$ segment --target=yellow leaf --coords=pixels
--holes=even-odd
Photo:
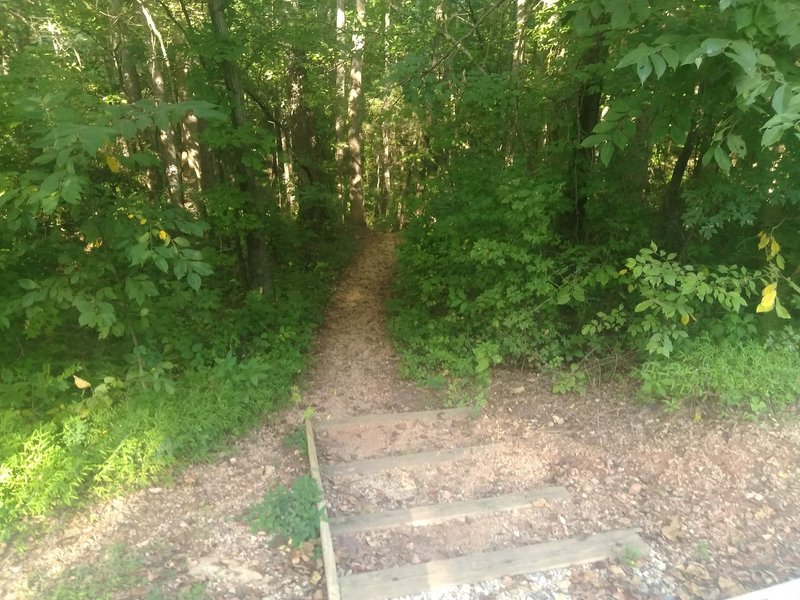
[[[756,309],[756,313],[770,312],[774,307],[777,296],[777,282],[766,285],[762,292],[762,298]]]
[[[106,155],[106,162],[109,168],[113,173],[119,173],[122,169],[122,165],[116,157],[112,155]]]
[[[159,232],[159,237],[162,241],[167,239],[168,237],[168,235],[166,231],[162,230],[160,231]]]
[[[620,275],[624,275],[627,274],[628,270],[627,268],[622,268],[622,269],[618,271],[619,276]]]
[[[91,384],[87,381],[81,378],[76,375],[73,375],[74,383],[78,389],[83,390],[91,388]]]
[[[139,222],[140,222],[141,225],[143,225],[147,223],[147,219],[145,218],[141,218]]]
[[[764,249],[769,244],[770,238],[771,236],[762,231],[763,232],[759,232],[758,236],[759,240],[758,249]]]
[[[770,250],[769,257],[770,259],[776,256],[779,252],[781,248],[778,242],[773,238],[772,238],[770,246]]]
[[[688,325],[690,318],[688,314],[684,315],[682,315],[681,320],[681,321],[684,326]]]

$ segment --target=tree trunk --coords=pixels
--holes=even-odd
[[[167,56],[162,37],[149,11],[142,1],[138,0],[138,4],[145,22],[150,34],[150,53],[149,68],[152,91],[157,104],[165,104],[171,102],[167,95],[167,88],[164,73],[168,66]],[[167,189],[170,201],[173,206],[183,207],[183,196],[180,164],[175,134],[171,124],[168,122],[159,128],[158,148],[167,185]]]
[[[511,66],[511,87],[516,90],[519,84],[519,71],[525,59],[525,34],[527,23],[527,5],[526,0],[516,0],[516,6],[514,16],[515,27]],[[515,140],[520,137],[519,127],[520,117],[520,109],[519,94],[515,94],[513,113],[511,117],[511,125],[508,129],[504,143],[504,154],[507,164],[513,164],[515,156]]]
[[[378,179],[377,183],[378,199],[377,213],[380,218],[386,218],[389,204],[389,197],[391,193],[391,157],[389,127],[387,120],[388,116],[385,106],[391,99],[384,97],[384,107],[382,113],[380,127],[380,144],[378,160]],[[384,14],[383,31],[383,53],[384,75],[388,74],[389,64],[389,33],[391,22],[390,5],[388,5]]]
[[[362,69],[364,45],[365,0],[355,0],[356,10],[356,21],[352,38],[353,42],[353,52],[350,75],[351,85],[348,107],[349,126],[348,135],[348,146],[351,169],[350,186],[350,220],[353,225],[360,228],[366,227],[363,186],[363,169],[361,144],[362,102]]]
[[[270,291],[272,286],[271,275],[268,258],[266,234],[262,226],[266,211],[260,196],[254,171],[242,161],[241,149],[237,149],[237,167],[242,173],[240,187],[247,195],[249,199],[244,208],[255,224],[250,226],[246,233],[247,269],[247,284],[250,289],[259,290],[262,294]],[[229,58],[221,61],[225,81],[232,105],[232,120],[234,128],[246,128],[248,123],[245,110],[243,90],[236,64]],[[228,29],[224,11],[225,7],[225,0],[208,0],[208,8],[212,24],[216,35],[223,40],[228,37]]]
[[[345,26],[346,22],[345,7],[345,0],[336,0],[336,37],[337,47],[336,80],[335,131],[335,153],[336,187],[337,198],[344,212],[346,211],[345,198],[345,186],[344,182],[346,177],[345,150],[348,141],[345,129],[345,123],[348,109],[346,85],[346,67]]]
[[[600,113],[602,80],[596,76],[585,81],[580,85],[577,95],[577,117],[575,143],[567,184],[567,193],[573,204],[573,221],[572,225],[574,238],[580,241],[586,239],[586,207],[588,196],[587,184],[595,159],[595,148],[581,148],[580,143],[592,131],[599,121]],[[606,57],[607,47],[598,41],[586,54],[580,62],[581,67],[599,63]]]
[[[681,186],[690,160],[694,152],[698,136],[696,125],[692,124],[684,145],[676,160],[670,180],[667,185],[664,196],[663,205],[663,212],[666,237],[667,241],[678,244],[682,237],[682,231],[681,221],[684,210],[684,205],[681,195]]]

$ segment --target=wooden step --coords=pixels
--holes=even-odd
[[[352,416],[334,419],[316,421],[316,427],[322,429],[327,429],[352,426],[381,425],[393,424],[412,421],[423,422],[433,422],[447,420],[464,419],[476,414],[475,409],[467,407],[407,412],[371,414]]]
[[[397,455],[344,463],[336,463],[321,467],[323,474],[330,476],[373,473],[394,468],[404,468],[418,466],[426,466],[468,459],[474,456],[482,456],[491,446],[473,446],[402,455]]]
[[[372,513],[366,513],[329,519],[332,535],[338,535],[366,531],[372,531],[407,526],[421,526],[444,522],[451,519],[480,514],[494,513],[523,508],[540,499],[555,501],[568,499],[569,495],[564,487],[550,487],[546,488],[527,490],[505,495],[485,498],[465,500],[451,503],[424,506]]]
[[[339,579],[341,593],[343,600],[380,600],[435,590],[461,584],[471,584],[479,581],[566,567],[609,559],[624,553],[646,556],[650,550],[633,528],[597,534],[582,538],[574,538],[483,553],[413,565],[402,566],[379,571],[345,576]]]

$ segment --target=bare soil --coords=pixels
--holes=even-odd
[[[640,527],[651,556],[524,576],[458,589],[458,598],[615,599],[641,598],[714,600],[800,577],[800,424],[794,412],[756,422],[689,410],[672,413],[636,402],[636,390],[624,382],[599,385],[583,396],[553,395],[548,378],[520,371],[497,371],[486,408],[473,419],[321,430],[318,441],[323,464],[451,447],[486,445],[478,459],[325,481],[332,516],[497,495],[534,487],[565,486],[571,497],[565,501],[540,502],[512,513],[462,519],[443,525],[342,536],[336,539],[340,573],[357,572],[627,527]],[[243,517],[271,484],[288,482],[308,469],[304,456],[283,441],[301,421],[304,408],[312,405],[319,420],[359,414],[414,410],[430,407],[433,394],[398,378],[396,356],[386,334],[386,314],[396,237],[371,235],[336,289],[314,353],[314,367],[302,383],[302,401],[296,408],[269,420],[206,463],[193,465],[165,483],[68,515],[42,537],[0,548],[0,598],[42,598],[53,585],[85,585],[74,569],[80,565],[104,568],[102,560],[112,546],[135,558],[135,584],[107,588],[102,592],[110,598],[172,597],[323,599],[321,564],[311,546],[295,551],[250,530]]]

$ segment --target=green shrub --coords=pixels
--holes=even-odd
[[[304,543],[319,536],[319,523],[323,513],[318,505],[323,496],[316,481],[309,476],[302,476],[295,479],[291,488],[278,484],[266,492],[261,502],[252,507],[248,516],[248,520],[254,533],[262,530],[274,535],[291,546],[298,547]]]
[[[510,170],[490,172],[466,157],[449,179],[432,187],[426,215],[411,223],[400,250],[391,328],[408,373],[420,379],[429,379],[432,373],[448,378],[475,378],[486,381],[491,366],[505,360],[548,362],[562,354],[564,328],[557,317],[558,239],[551,226],[554,218],[564,207],[558,186],[547,182],[534,182]]]

